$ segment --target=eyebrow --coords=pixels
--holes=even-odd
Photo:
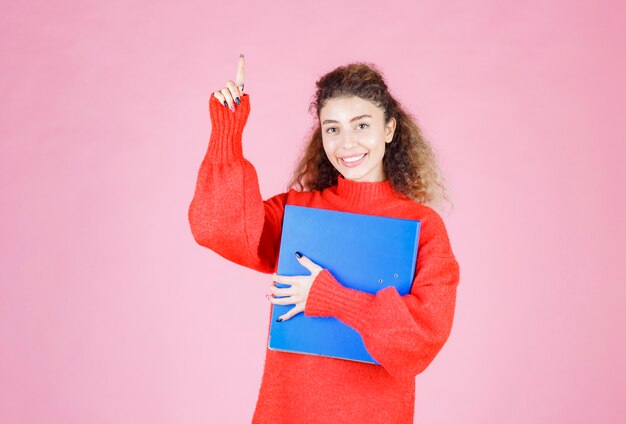
[[[351,119],[349,122],[352,122],[358,120],[362,118],[367,118],[365,117],[371,118],[371,115],[365,114],[363,115],[357,116]],[[338,121],[334,120],[326,119],[328,120],[323,121],[322,125],[330,123],[338,123]]]

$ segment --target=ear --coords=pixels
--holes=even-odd
[[[389,119],[389,120],[385,126],[385,142],[389,144],[392,140],[395,132],[396,124],[397,123],[395,118],[393,117]]]

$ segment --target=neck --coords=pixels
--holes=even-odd
[[[337,195],[348,201],[356,203],[376,201],[385,200],[389,200],[395,198],[396,194],[388,179],[376,182],[360,182],[347,179],[340,174],[338,176],[336,190]]]

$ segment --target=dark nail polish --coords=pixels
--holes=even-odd
[[[238,97],[237,97],[236,96],[235,101],[238,105],[242,102],[240,102],[240,98]]]
[[[302,256],[302,254],[300,252],[296,251],[295,254],[297,258],[301,258]]]
[[[241,88],[242,93],[244,89],[244,84],[242,83]]]
[[[277,321],[277,322],[281,322],[282,320],[282,318],[278,318]]]
[[[225,99],[223,102],[224,106],[227,106],[227,102]]]

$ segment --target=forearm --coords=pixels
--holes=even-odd
[[[234,112],[220,104],[216,97],[211,97],[210,106],[212,129],[208,148],[199,170],[194,195],[189,207],[188,215],[191,231],[196,241],[201,245],[236,263],[265,272],[271,272],[273,267],[273,257],[269,251],[275,250],[286,194],[280,194],[266,201],[262,199],[256,171],[252,164],[243,157],[242,148],[242,138],[243,130],[250,108],[249,95],[242,95],[242,102]]]
[[[394,287],[388,287],[372,294],[346,287],[336,280],[326,268],[319,274],[311,287],[304,312],[306,316],[333,316],[356,330],[362,336],[364,344],[369,353],[391,374],[398,378],[411,378],[423,371],[432,361],[444,344],[450,333],[454,314],[458,276],[458,266],[455,260],[449,258],[447,278],[435,284],[416,287],[411,294],[401,296]]]

